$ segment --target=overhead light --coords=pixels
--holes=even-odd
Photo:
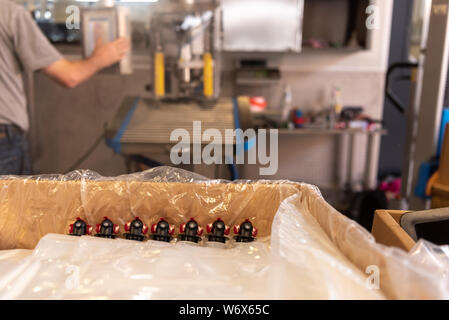
[[[158,0],[116,0],[113,2],[126,3],[152,3],[160,1]],[[97,2],[100,0],[75,0],[78,2]]]
[[[135,3],[152,3],[160,1],[158,0],[121,0],[117,2]]]
[[[46,11],[44,14],[44,18],[48,20],[52,17],[52,13],[50,11]]]

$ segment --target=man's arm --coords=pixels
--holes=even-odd
[[[129,39],[124,38],[120,38],[114,41],[104,44],[98,43],[92,55],[86,59],[78,61],[70,61],[63,58],[42,69],[44,72],[59,83],[69,88],[74,88],[79,84],[87,80],[100,70],[120,61],[125,57],[130,47]]]

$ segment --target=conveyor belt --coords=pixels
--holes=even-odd
[[[225,132],[226,129],[235,129],[234,123],[233,102],[231,98],[221,98],[214,107],[203,107],[195,103],[178,103],[156,102],[152,100],[142,98],[138,100],[130,119],[124,131],[121,135],[120,142],[124,144],[131,143],[160,144],[175,143],[170,140],[170,135],[175,129],[182,128],[189,132],[191,139],[200,139],[203,132],[208,129],[218,129],[225,141],[234,141],[233,134],[229,132]],[[115,136],[121,127],[135,99],[127,98],[123,103],[118,113],[111,124],[108,128],[109,133],[109,137]],[[199,137],[193,135],[193,121],[201,121],[201,132],[199,132]],[[211,141],[202,141],[202,143],[208,143]]]

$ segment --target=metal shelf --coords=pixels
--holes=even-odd
[[[279,134],[288,135],[333,135],[356,134],[366,134],[364,135],[379,134],[384,135],[388,132],[384,129],[380,129],[371,131],[355,128],[345,129],[326,129],[304,128],[302,129],[279,129]]]

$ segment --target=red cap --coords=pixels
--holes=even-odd
[[[213,224],[211,223],[210,223],[206,225],[206,229],[207,233],[211,233],[212,231]]]
[[[156,233],[157,224],[153,224],[151,227],[151,233]]]

